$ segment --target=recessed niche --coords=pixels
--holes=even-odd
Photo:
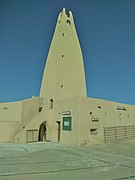
[[[60,21],[59,22],[60,24]]]
[[[62,33],[62,36],[64,36],[64,33]]]
[[[64,55],[61,56],[64,57]]]
[[[61,88],[63,88],[63,85],[61,85]]]

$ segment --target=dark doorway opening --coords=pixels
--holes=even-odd
[[[39,130],[38,142],[39,141],[46,141],[46,122],[45,122],[41,124]]]
[[[57,128],[58,132],[57,130],[58,138],[58,142],[60,142],[60,132],[61,130],[60,125],[60,121],[56,121],[57,123]]]

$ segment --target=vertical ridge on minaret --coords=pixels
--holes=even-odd
[[[86,97],[86,90],[85,77],[83,61],[82,53],[77,35],[75,27],[74,22],[73,16],[71,11],[69,11],[69,17],[66,13],[66,9],[64,7],[62,11],[60,14],[59,14],[55,30],[49,51],[47,59],[43,77],[40,92],[40,97],[44,98],[45,100],[46,108],[49,107],[49,103],[50,99],[57,101],[78,96],[81,96]]]

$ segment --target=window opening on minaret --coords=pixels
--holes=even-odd
[[[97,104],[97,106],[100,110],[101,109],[101,105],[99,104]]]
[[[53,109],[53,99],[50,99],[50,108]]]
[[[60,24],[60,19],[59,22]]]
[[[64,36],[64,33],[62,33],[62,36]]]
[[[61,56],[64,57],[64,55]]]
[[[63,88],[63,85],[61,85],[61,88]]]
[[[71,24],[70,20],[67,20],[66,23],[70,25],[71,25]]]

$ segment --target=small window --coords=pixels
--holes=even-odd
[[[64,55],[61,56],[64,57]]]
[[[70,25],[71,25],[71,24],[70,20],[67,20],[66,23]]]
[[[61,85],[61,88],[63,88],[63,85]]]
[[[50,99],[50,108],[53,109],[53,99]]]
[[[62,36],[64,36],[64,33],[62,33]]]
[[[8,110],[8,107],[3,107],[3,110]]]
[[[97,134],[97,129],[96,128],[92,128],[91,130],[90,128],[90,133],[93,134]]]

